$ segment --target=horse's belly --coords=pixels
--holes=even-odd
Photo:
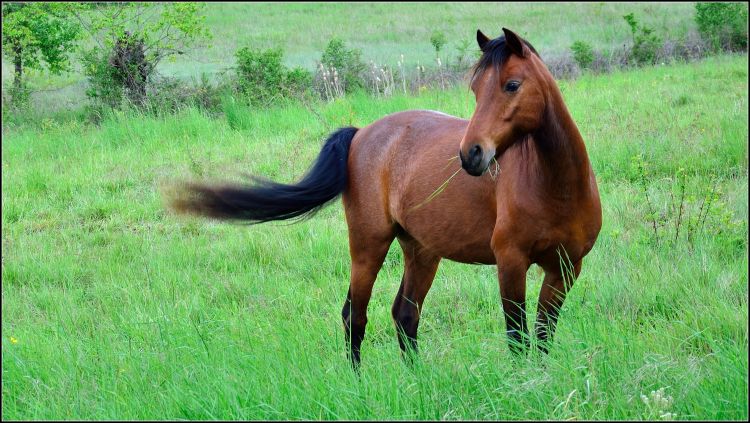
[[[424,178],[415,175],[404,188],[400,197],[393,202],[396,206],[392,212],[396,220],[406,233],[433,254],[459,262],[492,264],[496,262],[491,246],[491,241],[496,219],[496,209],[494,193],[494,182],[486,175],[476,179],[462,171],[450,181],[445,189],[433,196],[435,190],[447,179],[424,173]]]
[[[489,222],[485,225],[459,227],[461,221],[450,220],[449,216],[438,217],[434,216],[431,220],[407,219],[402,224],[402,228],[407,235],[417,241],[420,246],[434,255],[459,262],[468,263],[494,264],[496,260],[490,245],[493,228],[493,224]]]

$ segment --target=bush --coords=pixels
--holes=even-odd
[[[662,62],[673,62],[674,60],[693,61],[704,57],[710,52],[710,48],[705,40],[697,32],[692,32],[679,39],[673,40],[668,39],[664,41],[663,45],[657,57],[657,61]]]
[[[194,79],[191,83],[175,78],[160,77],[151,84],[147,99],[146,109],[156,114],[175,112],[184,107],[195,107],[210,114],[217,114],[222,111],[222,97],[233,92],[232,85],[225,82],[212,83],[204,72],[198,81]]]
[[[300,96],[312,87],[312,75],[307,71],[299,67],[289,70],[282,64],[283,54],[282,49],[255,50],[245,47],[237,51],[236,55],[238,63],[237,68],[237,83],[239,90],[251,104],[267,104],[275,99]]]
[[[652,28],[647,27],[643,25],[639,25],[633,13],[622,16],[630,27],[633,38],[633,46],[631,52],[631,56],[636,64],[654,64],[656,61],[657,53],[661,47],[661,39],[654,33]]]
[[[250,49],[249,47],[244,47],[236,52],[239,88],[252,103],[267,103],[276,96],[280,96],[283,84],[285,70],[282,61],[283,53],[281,49],[270,49],[263,51]]]
[[[716,50],[724,49],[726,50],[747,49],[748,43],[747,21],[748,17],[748,7],[746,3],[695,3],[696,15],[695,20],[702,37]]]
[[[313,84],[313,77],[310,72],[300,67],[295,67],[286,74],[284,87],[286,97],[298,97],[307,94],[310,90]]]
[[[594,55],[593,48],[588,43],[581,41],[575,41],[571,47],[575,61],[581,69],[589,69],[594,60]]]
[[[114,108],[119,107],[125,98],[133,105],[140,107],[145,106],[147,94],[147,87],[150,82],[150,78],[155,75],[154,63],[150,62],[144,53],[145,43],[143,39],[131,35],[126,31],[115,43],[111,50],[94,48],[83,53],[81,59],[84,67],[84,71],[89,83],[89,88],[86,92],[87,96],[99,104]]]
[[[580,76],[580,66],[576,66],[575,60],[568,52],[564,52],[562,55],[547,57],[545,58],[545,62],[550,72],[555,79],[574,79]]]
[[[333,68],[337,73],[338,77],[341,81],[345,92],[351,92],[364,87],[364,82],[363,75],[366,70],[366,66],[361,58],[362,54],[361,50],[355,49],[348,49],[343,40],[336,38],[332,38],[328,43],[321,57],[321,62],[325,67],[329,69]]]
[[[86,75],[89,85],[86,94],[95,104],[115,108],[121,105],[124,98],[124,88],[121,83],[116,69],[110,65],[110,55],[108,51],[97,49],[92,49],[83,53],[81,60],[83,67],[84,74]]]
[[[458,71],[466,71],[471,67],[472,57],[471,58],[474,48],[481,53],[481,50],[475,47],[476,43],[472,40],[465,39],[457,42],[456,47],[457,54],[455,62],[453,68]]]
[[[12,84],[3,94],[3,108],[8,107],[17,110],[23,110],[28,108],[31,95],[31,91],[28,86],[25,80],[22,79],[17,83]]]
[[[128,88],[123,84],[121,71],[111,64],[111,52],[93,49],[84,53],[81,58],[83,69],[88,81],[87,97],[93,102],[85,108],[89,119],[96,123],[113,109],[134,106],[144,112],[158,115],[174,112],[184,107],[193,106],[210,113],[218,113],[221,109],[221,96],[232,89],[235,84],[224,75],[219,76],[218,83],[212,83],[204,73],[199,80],[185,81],[177,78],[165,77],[154,74],[147,80],[147,84],[143,87],[143,97],[137,102],[132,101],[127,94]]]
[[[431,36],[430,41],[434,48],[436,52],[436,56],[438,55],[443,45],[445,45],[447,40],[445,34],[440,31],[434,31]]]

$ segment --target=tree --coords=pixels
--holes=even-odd
[[[74,18],[74,14],[79,5],[63,3],[18,3],[2,3],[2,43],[3,53],[10,59],[14,66],[13,99],[15,103],[25,91],[24,70],[28,68],[41,69],[43,62],[51,73],[57,74],[69,68],[69,56],[74,48],[80,32],[80,27]]]
[[[133,104],[143,105],[146,95],[146,86],[154,74],[157,66],[162,60],[182,54],[202,40],[210,38],[202,12],[206,4],[193,2],[175,3],[115,3],[91,7],[87,13],[77,12],[78,18],[85,31],[91,35],[96,46],[83,55],[86,74],[91,84],[90,96],[106,99],[112,106],[119,102],[119,95],[124,91]]]

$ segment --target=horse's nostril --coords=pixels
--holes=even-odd
[[[459,151],[459,156],[461,160],[461,164],[464,169],[470,174],[475,176],[479,175],[478,170],[477,170],[480,165],[482,161],[483,155],[482,147],[476,143],[468,150],[465,156],[460,148]]]

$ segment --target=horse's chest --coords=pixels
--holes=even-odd
[[[519,250],[527,252],[531,261],[538,263],[546,262],[551,260],[556,261],[561,257],[567,257],[574,261],[578,261],[591,247],[592,241],[585,220],[586,211],[581,209],[580,205],[568,204],[546,204],[521,201],[513,204],[507,204],[503,207],[498,207],[498,216],[496,230],[496,235],[506,243],[513,243]]]

